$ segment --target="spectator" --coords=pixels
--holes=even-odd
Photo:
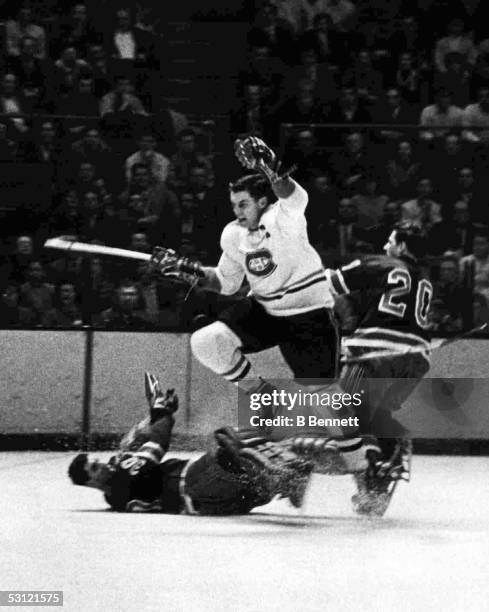
[[[104,96],[100,103],[100,114],[103,118],[107,114],[127,112],[138,115],[145,115],[147,114],[140,100],[133,93],[133,88],[130,79],[124,76],[117,76],[115,89]]]
[[[359,102],[364,104],[367,108],[376,103],[380,97],[383,83],[382,74],[372,66],[370,52],[366,49],[362,49],[358,53],[354,61],[353,67],[349,70],[347,70],[344,78],[347,83],[356,90]]]
[[[471,221],[468,205],[465,201],[460,200],[454,203],[453,220],[453,242],[450,243],[450,246],[462,255],[467,255],[471,253],[475,230],[475,226]]]
[[[251,47],[256,46],[265,46],[269,48],[272,56],[276,56],[289,65],[293,63],[295,59],[295,43],[292,25],[279,17],[277,7],[271,2],[266,1],[262,4],[256,15],[255,25],[250,31],[248,35],[248,43]]]
[[[129,78],[120,74],[115,80],[116,84],[114,89],[103,96],[100,102],[100,115],[103,119],[104,127],[109,135],[119,141],[122,139],[133,140],[136,133],[140,132],[145,123],[143,119],[147,114],[142,102],[133,92],[133,86]]]
[[[243,104],[232,114],[231,121],[231,131],[236,134],[244,134],[264,137],[267,120],[267,116],[263,102],[262,95],[262,89],[260,84],[252,84],[250,83],[245,85],[244,89]]]
[[[387,196],[380,191],[379,179],[373,174],[367,174],[363,179],[357,183],[357,187],[354,195],[351,200],[358,212],[357,223],[357,227],[366,229],[379,224],[384,216],[384,210],[388,200]]]
[[[26,145],[24,152],[24,159],[28,162],[42,164],[44,170],[49,176],[52,183],[56,182],[57,173],[62,159],[62,152],[60,143],[57,137],[55,126],[52,121],[46,121],[41,126],[40,132],[37,140]]]
[[[89,17],[86,5],[80,2],[74,4],[71,8],[69,16],[61,23],[59,35],[53,42],[51,46],[54,54],[61,52],[61,50],[67,47],[74,47],[80,56],[86,56],[87,50],[90,44],[95,43],[100,37],[95,30]]]
[[[401,220],[401,206],[399,201],[390,201],[385,204],[383,216],[379,224],[370,228],[365,231],[365,240],[372,245],[374,252],[378,253],[382,252],[383,247],[392,231],[394,226]]]
[[[57,96],[61,96],[66,98],[69,94],[77,88],[78,81],[83,77],[88,77],[90,73],[89,65],[86,61],[78,57],[78,53],[75,47],[67,47],[62,51],[61,55],[54,65],[53,85],[52,86],[55,99],[53,103],[58,106],[60,102],[56,100]]]
[[[4,123],[0,123],[0,163],[5,162],[10,162],[15,160],[17,153],[17,143],[7,137],[7,127]]]
[[[386,129],[384,128],[380,130],[380,136],[385,142],[396,141],[404,137],[404,132],[394,128],[396,125],[409,124],[414,123],[415,117],[411,106],[402,98],[400,90],[396,88],[389,88],[382,103],[378,107],[376,115],[378,123],[392,124],[392,129]]]
[[[323,251],[323,260],[326,267],[338,267],[352,260],[354,255],[357,241],[364,238],[364,234],[357,225],[358,213],[356,207],[350,198],[342,198],[339,203],[338,214],[337,219],[331,220],[326,228],[324,235]]]
[[[412,52],[405,52],[400,54],[399,61],[395,74],[395,84],[399,89],[403,98],[414,106],[416,110],[421,102],[427,97],[425,93],[427,81],[427,78],[423,79],[423,75],[421,70],[415,62],[414,57]]]
[[[307,80],[303,80],[299,82],[292,98],[285,101],[277,110],[274,119],[278,127],[281,123],[322,123],[325,119],[324,108],[320,101],[314,95],[315,84]]]
[[[110,308],[115,287],[113,280],[113,275],[109,273],[107,266],[99,257],[90,257],[90,272],[88,284],[83,288],[86,295],[86,299],[87,309],[91,315],[98,315],[104,310]]]
[[[76,235],[80,232],[82,221],[78,195],[75,190],[71,190],[63,195],[61,204],[58,207],[52,217],[51,226],[52,231],[61,235]]]
[[[422,178],[418,181],[417,188],[417,197],[402,204],[402,222],[408,222],[415,223],[423,228],[428,229],[433,225],[442,221],[441,206],[431,199],[433,188],[432,181],[428,178]]]
[[[86,161],[84,161],[79,164],[76,180],[70,182],[70,185],[76,193],[79,201],[83,201],[84,195],[88,192],[92,192],[102,197],[105,193],[105,185],[104,180],[96,175],[96,170],[93,164]]]
[[[80,282],[82,270],[82,257],[75,253],[67,253],[61,255],[49,263],[49,277],[51,281],[58,284],[62,282],[70,282],[77,287]],[[66,235],[67,239],[77,240],[80,237],[76,235]]]
[[[271,51],[269,47],[260,45],[254,45],[250,50],[247,64],[244,68],[238,75],[238,82],[240,86],[239,96],[243,95],[241,89],[247,84],[258,84],[261,86],[262,98],[265,104],[272,105],[277,104],[282,89],[282,85],[284,78],[284,70],[282,62],[276,57],[271,56]]]
[[[473,42],[469,35],[464,33],[464,22],[460,19],[456,18],[451,20],[448,25],[448,35],[437,41],[435,49],[435,61],[436,69],[441,73],[447,73],[446,59],[447,55],[454,52],[458,53],[463,56],[471,69],[475,64],[477,56],[477,51]]]
[[[31,309],[25,307],[19,306],[19,290],[16,284],[8,283],[3,290],[0,301],[0,328],[15,328],[32,326],[34,321],[34,314]]]
[[[112,222],[112,218],[106,216],[101,195],[96,192],[87,191],[82,195],[81,202],[81,223],[79,231],[80,238],[86,242],[96,240],[104,243],[107,237],[111,235],[113,229]]]
[[[318,149],[314,132],[312,129],[299,129],[292,139],[292,145],[285,153],[283,161],[284,167],[287,168],[295,164],[297,168],[293,174],[300,183],[307,183],[316,172],[326,166],[326,158]]]
[[[300,51],[300,60],[298,65],[290,70],[286,85],[286,91],[293,93],[297,83],[304,80],[313,84],[313,89],[314,97],[318,99],[321,104],[330,104],[338,98],[338,89],[335,75],[336,69],[326,62],[319,63],[317,53],[314,48],[303,46]]]
[[[214,251],[212,242],[216,237],[215,225],[217,220],[208,212],[204,206],[200,206],[196,196],[191,192],[182,193],[181,200],[181,207],[182,211],[181,222],[181,251],[184,255],[195,258],[201,261],[208,261],[211,259],[209,254]]]
[[[327,116],[328,123],[338,123],[347,125],[352,124],[371,123],[371,115],[364,105],[360,103],[356,92],[354,88],[344,86],[341,90],[339,100],[331,106],[331,110]],[[335,136],[331,136],[331,146],[337,145],[341,144],[348,129],[342,130],[335,130]]]
[[[0,105],[0,113],[7,115],[17,115],[25,113],[28,111],[26,100],[22,93],[17,90],[17,79],[15,75],[11,74],[5,74],[1,82]],[[29,131],[29,125],[23,117],[13,117],[10,119],[5,119],[9,130],[15,136],[21,137]]]
[[[339,200],[337,191],[332,184],[330,172],[323,167],[316,170],[313,175],[307,190],[309,197],[308,205],[305,212],[307,223],[309,240],[312,244],[321,248],[327,226],[331,220],[337,217],[338,213]]]
[[[466,128],[463,133],[465,139],[469,142],[486,146],[489,144],[489,87],[481,87],[478,93],[478,102],[474,104],[469,104],[465,109],[463,113],[463,125]],[[485,128],[481,130],[477,129],[474,130],[470,128]]]
[[[180,213],[178,201],[175,194],[166,187],[164,183],[151,184],[149,169],[144,164],[135,164],[132,168],[131,179],[127,188],[120,198],[123,208],[121,213],[128,229],[134,228],[133,221],[137,215],[137,227],[147,232],[149,241],[152,245],[161,244],[168,247],[178,248],[180,238],[178,229],[180,225]],[[131,197],[136,195],[141,198],[136,204]]]
[[[481,192],[477,182],[474,176],[474,171],[472,167],[464,166],[459,171],[457,177],[457,183],[451,195],[449,202],[453,205],[458,201],[462,201],[467,204],[471,219],[477,222],[483,222],[487,221],[487,195]]]
[[[459,266],[457,258],[451,255],[442,258],[439,267],[438,280],[434,284],[434,290],[432,303],[429,316],[433,331],[444,333],[459,332],[463,329],[463,310],[467,300],[467,291],[463,289],[459,277]]]
[[[60,99],[57,110],[58,114],[71,115],[75,117],[65,119],[64,123],[66,131],[75,136],[80,134],[86,129],[87,121],[77,117],[96,117],[98,114],[99,102],[97,98],[94,94],[94,89],[93,78],[82,76],[77,83],[76,88],[67,95],[64,99]]]
[[[134,165],[138,164],[142,164],[146,166],[150,173],[150,180],[155,183],[162,182],[166,182],[169,170],[170,160],[160,153],[156,151],[156,141],[153,135],[149,133],[144,133],[139,140],[139,150],[126,159],[125,164],[125,169],[126,181],[129,183]]]
[[[472,254],[462,257],[460,261],[460,269],[464,287],[470,288],[474,291],[482,295],[487,301],[489,298],[489,242],[487,226],[479,226],[474,232],[472,250]]]
[[[122,281],[117,289],[114,305],[108,309],[103,311],[100,316],[95,318],[95,324],[106,329],[115,329],[133,331],[151,329],[151,325],[145,320],[144,313],[142,309],[142,296],[136,284],[129,281]]]
[[[17,20],[8,20],[5,27],[5,38],[7,55],[12,56],[19,56],[21,53],[22,40],[25,35],[33,39],[35,43],[35,57],[43,60],[46,56],[46,36],[44,28],[34,23],[31,10],[28,6],[24,6],[19,9],[17,16]]]
[[[451,103],[451,97],[449,92],[444,89],[442,89],[437,92],[435,99],[435,103],[427,106],[422,110],[420,118],[420,126],[431,129],[420,132],[420,137],[426,141],[431,141],[436,138],[442,138],[449,132],[450,128],[461,127],[464,113],[463,110]]]
[[[207,166],[208,170],[212,168],[208,157],[198,150],[196,134],[193,129],[187,128],[179,133],[177,137],[177,151],[171,158],[172,186],[178,191],[189,185],[190,173],[191,168],[195,166]]]
[[[354,189],[359,181],[365,177],[371,166],[371,160],[366,147],[364,137],[360,132],[353,132],[348,135],[345,140],[344,148],[332,156],[331,162],[331,166],[334,172],[337,185],[342,189]]]
[[[446,71],[438,75],[435,82],[437,87],[446,89],[450,94],[453,104],[461,108],[465,107],[469,103],[470,95],[470,71],[466,65],[464,57],[460,53],[452,52],[445,56]]]
[[[32,310],[34,314],[33,323],[40,325],[45,314],[53,305],[54,286],[45,282],[45,274],[43,266],[40,261],[32,260],[28,266],[26,282],[21,285],[20,290],[20,305]]]
[[[75,327],[80,327],[83,323],[80,309],[77,303],[77,299],[75,286],[69,282],[62,282],[57,288],[55,299],[55,306],[44,314],[42,321],[43,327],[60,327],[64,328]]]
[[[152,247],[148,241],[148,236],[144,232],[136,231],[131,236],[129,247],[130,250],[139,251],[145,253],[151,253]]]
[[[112,57],[117,59],[134,61],[137,59],[146,59],[146,50],[143,43],[143,36],[141,31],[135,28],[132,24],[130,12],[124,8],[119,8],[116,13],[116,24],[108,39],[108,46]]]
[[[28,107],[35,108],[41,101],[46,91],[46,79],[50,76],[46,63],[42,60],[36,57],[36,44],[34,39],[28,36],[24,36],[21,42],[21,50],[19,54],[9,58],[7,63],[8,71],[17,77],[19,86],[25,99],[28,103]]]
[[[111,84],[112,78],[110,66],[106,56],[106,53],[102,45],[94,44],[95,45],[90,45],[87,56],[87,60],[89,63],[91,70],[91,74],[94,84],[94,93],[97,98],[104,96],[111,90]]]
[[[95,168],[109,168],[112,157],[112,150],[101,136],[98,128],[91,127],[86,129],[85,135],[80,139],[74,142],[71,148],[71,157],[74,163],[79,167],[82,162],[88,162]]]
[[[318,13],[314,18],[313,27],[304,33],[300,40],[300,44],[303,49],[309,49],[313,51],[317,61],[320,65],[325,62],[336,64],[338,60],[338,52],[335,48],[335,35],[334,28],[331,17],[326,13]]]
[[[431,37],[428,44],[427,44],[423,37],[419,22],[418,17],[414,15],[408,14],[403,17],[398,26],[391,40],[391,48],[396,50],[401,56],[401,65],[402,63],[402,56],[408,55],[413,65],[418,64],[425,59],[426,50],[431,43]]]
[[[5,280],[9,280],[19,284],[25,281],[28,268],[35,256],[34,251],[33,239],[30,235],[20,234],[15,241],[15,248],[12,254],[7,256],[5,261],[0,270],[0,283],[4,284]]]

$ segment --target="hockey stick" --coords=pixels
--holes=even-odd
[[[101,255],[119,257],[129,259],[145,261],[150,261],[151,255],[143,252],[92,244],[64,239],[65,238],[50,238],[44,242],[44,247],[62,250],[75,253]]]
[[[340,363],[347,365],[378,359],[382,359],[396,357],[404,355],[422,354],[442,348],[459,341],[467,338],[486,329],[489,326],[487,322],[468,331],[453,337],[444,340],[439,344],[430,349],[414,347],[405,351],[386,351],[370,352],[365,355],[343,359]]]

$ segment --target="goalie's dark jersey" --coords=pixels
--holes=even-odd
[[[345,341],[346,346],[353,352],[401,351],[423,349],[429,350],[429,344],[427,340],[428,316],[433,290],[431,283],[415,260],[409,257],[395,258],[384,255],[377,255],[354,261],[338,270],[327,270],[326,274],[335,295],[353,294],[359,319],[354,335]]]
[[[175,459],[170,459],[162,463],[158,463],[136,453],[127,452],[119,456],[114,456],[109,462],[114,471],[109,484],[109,490],[105,492],[106,500],[112,508],[118,511],[156,511],[170,513],[179,513],[183,508],[183,502],[179,491],[181,474],[188,461]]]
[[[245,514],[255,507],[269,502],[273,496],[257,492],[251,481],[240,474],[233,473],[222,465],[218,451],[207,453],[195,460],[170,459],[161,463],[157,463],[136,453],[125,453],[121,456],[112,458],[111,462],[114,472],[110,482],[110,491],[105,493],[106,500],[114,510],[125,511],[202,514],[213,515]]]

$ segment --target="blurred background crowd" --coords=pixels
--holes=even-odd
[[[188,329],[204,322],[228,301],[154,276],[141,264],[45,251],[42,247],[45,238],[62,235],[88,242],[148,252],[160,244],[211,265],[217,262],[221,229],[232,219],[227,185],[241,173],[232,153],[233,138],[248,134],[260,136],[278,150],[284,167],[297,166],[294,176],[309,192],[308,218],[310,238],[327,266],[338,266],[362,254],[381,252],[392,224],[403,219],[419,223],[429,235],[427,262],[435,289],[431,318],[432,331],[442,334],[458,333],[489,320],[489,30],[483,17],[481,0],[234,0],[207,8],[182,0],[178,7],[111,0],[76,2],[52,0],[21,2],[0,2],[0,327],[70,328],[88,324],[107,329]],[[345,303],[345,327],[352,326]]]

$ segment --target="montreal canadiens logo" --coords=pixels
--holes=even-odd
[[[246,267],[250,274],[261,277],[267,276],[274,272],[277,266],[272,259],[272,254],[266,249],[260,249],[246,255]]]

